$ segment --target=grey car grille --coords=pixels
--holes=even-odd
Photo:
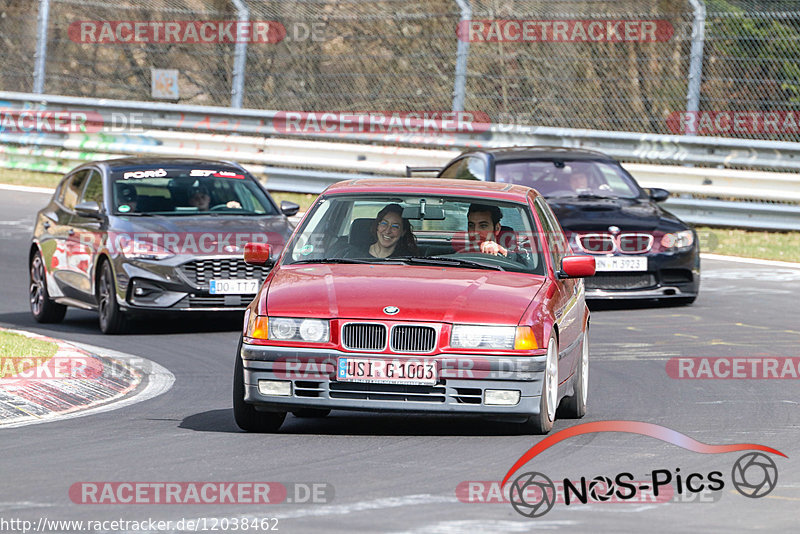
[[[343,326],[342,331],[342,343],[343,347],[350,350],[369,351],[378,351],[383,350],[386,346],[387,330],[385,325],[376,323],[348,323]]]
[[[390,346],[393,352],[408,352],[423,353],[433,351],[436,345],[436,331],[433,327],[425,326],[412,326],[398,325],[393,328],[391,332],[391,342]]]

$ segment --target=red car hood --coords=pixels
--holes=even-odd
[[[544,277],[519,273],[472,269],[393,265],[302,265],[281,267],[274,274],[268,289],[266,307],[269,316],[281,316],[359,319],[381,319],[460,323],[517,324],[544,282]],[[382,308],[395,305],[401,311],[392,316],[384,313]]]

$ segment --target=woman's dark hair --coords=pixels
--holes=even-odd
[[[393,256],[408,255],[418,255],[418,249],[415,235],[413,234],[411,225],[408,219],[402,217],[403,211],[403,207],[395,203],[387,205],[379,211],[371,226],[371,234],[377,243],[377,231],[378,225],[387,213],[395,213],[401,218],[402,222],[403,235],[398,241],[392,254]]]

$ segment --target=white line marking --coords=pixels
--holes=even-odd
[[[55,190],[54,188],[50,188],[29,186],[6,184],[0,184],[0,190],[5,190],[27,192],[52,194]]]
[[[749,258],[721,255],[709,253],[701,253],[701,259],[717,260],[760,265],[800,269],[800,263],[787,262]]]
[[[449,503],[459,502],[455,496],[448,496],[424,494],[383,498],[340,505],[324,506],[322,505],[317,508],[306,508],[278,514],[280,518],[292,518],[313,517],[333,515],[346,515],[366,511],[430,504]]]
[[[100,406],[81,411],[33,420],[27,420],[0,426],[0,430],[4,429],[76,418],[112,411],[156,397],[168,391],[175,382],[175,376],[166,368],[151,360],[130,354],[87,344],[68,341],[72,344],[97,355],[122,361],[146,375],[147,383],[143,389],[131,396]]]
[[[505,532],[509,533],[524,532],[531,530],[555,530],[559,528],[564,528],[576,525],[578,521],[560,520],[547,521],[538,518],[534,521],[530,520],[513,521],[507,520],[465,520],[443,521],[418,527],[411,530],[393,531],[392,534],[460,534],[465,532],[484,533],[500,533]]]

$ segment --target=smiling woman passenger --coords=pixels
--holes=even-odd
[[[389,204],[379,211],[372,225],[371,232],[374,241],[366,251],[358,251],[359,257],[367,257],[384,258],[394,256],[413,256],[418,254],[416,239],[412,231],[410,222],[402,217],[403,209],[398,203]]]

